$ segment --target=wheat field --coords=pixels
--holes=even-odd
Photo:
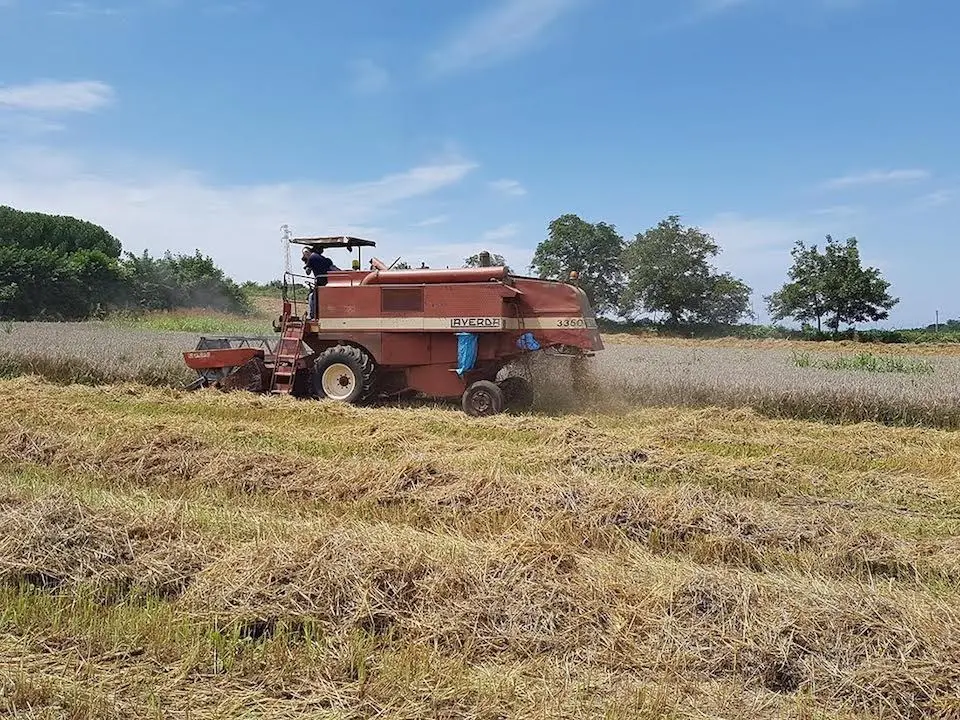
[[[190,393],[135,384],[62,386],[33,376],[0,380],[0,712],[22,718],[233,718],[960,718],[960,446],[955,431],[767,419],[748,409],[643,408],[611,415],[578,413],[470,419],[448,408],[363,408],[209,391]]]
[[[582,387],[563,361],[535,360],[524,370],[537,384],[540,412],[628,412],[635,407],[748,407],[770,416],[847,422],[876,421],[892,424],[960,428],[960,357],[955,346],[855,346],[839,343],[803,343],[772,341],[716,341],[650,340],[629,336],[606,337],[607,347],[586,365],[586,385]],[[14,323],[0,330],[0,377],[34,373],[58,382],[97,384],[130,381],[180,388],[195,377],[183,364],[182,352],[195,348],[199,335],[216,333],[172,332],[120,326],[105,322],[76,323]],[[893,359],[925,372],[874,372],[826,369],[816,366],[867,352],[871,357]],[[810,366],[798,366],[799,354],[812,357]]]

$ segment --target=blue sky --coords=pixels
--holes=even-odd
[[[0,204],[85,217],[106,226],[132,251],[203,250],[237,279],[271,279],[284,270],[279,227],[287,222],[296,235],[353,232],[374,238],[388,263],[400,254],[413,264],[453,265],[482,248],[503,254],[514,267],[526,267],[550,220],[567,211],[613,223],[628,238],[673,213],[711,232],[724,250],[716,262],[754,287],[754,309],[765,319],[762,297],[784,282],[793,241],[822,242],[824,234],[859,237],[865,261],[882,269],[902,301],[884,326],[918,324],[960,315],[958,225],[960,218],[960,96],[956,84],[960,61],[960,4],[929,0],[361,0],[356,2],[223,0],[0,0]]]

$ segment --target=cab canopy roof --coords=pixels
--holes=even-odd
[[[351,251],[354,247],[376,247],[376,242],[361,238],[349,236],[320,236],[322,237],[304,238],[293,238],[288,241],[293,244],[299,244],[312,247],[333,248],[344,248]]]

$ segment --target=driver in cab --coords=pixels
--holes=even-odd
[[[308,306],[307,319],[315,318],[314,303],[316,288],[327,284],[327,273],[338,269],[329,258],[323,255],[323,248],[312,248],[305,247],[302,256],[305,273],[314,275],[315,281],[307,299]]]

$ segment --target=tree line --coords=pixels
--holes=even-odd
[[[730,326],[746,318],[755,319],[749,302],[753,291],[742,279],[718,270],[712,262],[721,249],[710,235],[699,229],[682,225],[680,217],[673,214],[627,241],[611,223],[587,221],[574,214],[563,214],[548,225],[548,237],[537,245],[529,270],[544,279],[567,279],[572,271],[577,273],[577,282],[586,293],[598,315],[613,316],[633,321],[646,314],[661,314],[665,326],[697,325]],[[900,300],[889,294],[890,285],[876,268],[862,266],[857,238],[838,242],[828,235],[823,249],[798,241],[792,251],[793,262],[783,287],[763,298],[773,321],[792,320],[837,332],[841,325],[883,320]],[[478,264],[476,255],[464,261],[467,266]],[[506,264],[504,257],[494,255],[494,264]]]
[[[193,255],[165,253],[162,257],[152,257],[145,250],[140,256],[123,250],[120,241],[99,225],[71,217],[24,211],[0,205],[0,318],[15,320],[81,320],[105,315],[114,310],[167,310],[189,307],[202,307],[231,312],[250,312],[251,305],[245,293],[208,258],[198,251]]]
[[[161,257],[123,252],[120,241],[99,225],[71,217],[23,211],[0,205],[0,318],[78,320],[104,315],[113,310],[165,310],[193,307],[244,313],[253,310],[247,294],[261,287],[254,283],[237,284],[199,250],[192,255],[166,253]],[[598,315],[634,321],[645,315],[661,315],[665,326],[729,326],[754,316],[749,302],[753,291],[743,280],[716,268],[713,262],[720,252],[719,244],[701,229],[683,226],[679,216],[672,215],[626,240],[611,223],[587,221],[568,212],[549,223],[547,237],[537,245],[529,271],[540,278],[567,280],[573,271]],[[856,237],[839,242],[827,235],[823,248],[797,241],[784,285],[763,299],[774,321],[792,319],[819,332],[825,327],[836,333],[841,325],[886,319],[899,300],[888,293],[890,285],[876,268],[862,266]],[[463,260],[466,267],[480,265],[480,253]],[[491,263],[509,267],[503,255],[490,254]],[[411,267],[405,262],[396,262],[395,268]]]

